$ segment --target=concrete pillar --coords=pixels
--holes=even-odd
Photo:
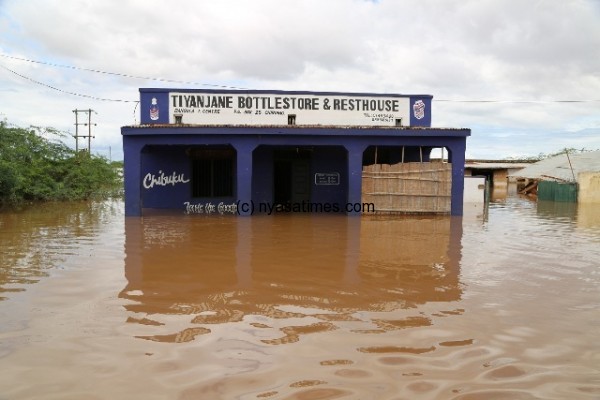
[[[236,181],[237,187],[236,192],[239,215],[248,216],[254,214],[254,204],[252,200],[252,167],[253,151],[256,146],[254,143],[241,142],[232,145],[235,147],[237,155],[236,170]]]
[[[459,143],[448,147],[449,155],[449,161],[452,165],[452,178],[451,201],[451,215],[459,216],[463,215],[464,184],[465,156],[465,151],[466,139],[464,139]]]
[[[362,192],[362,165],[363,153],[367,146],[362,144],[351,143],[345,145],[347,152],[348,189],[347,200],[347,204],[360,204],[362,197],[361,190]],[[349,215],[361,215],[360,211],[353,210],[346,213]]]
[[[124,172],[125,210],[125,216],[141,216],[142,203],[141,198],[141,183],[142,179],[141,174],[141,152],[143,145],[136,143],[135,138],[124,137],[123,144],[124,160],[127,160],[124,164]]]

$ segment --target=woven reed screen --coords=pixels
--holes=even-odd
[[[385,164],[375,164],[363,167],[362,182],[362,203],[374,203],[376,213],[450,213],[452,180],[451,175],[452,165],[448,163],[434,162],[409,162],[411,163]]]

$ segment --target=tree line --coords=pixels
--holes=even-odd
[[[43,128],[37,127],[21,128],[0,120],[0,208],[8,206],[17,206],[30,202],[41,201],[84,200],[93,198],[108,197],[120,194],[123,189],[119,171],[120,163],[112,163],[104,157],[89,154],[86,150],[77,152],[69,147],[61,140],[65,135],[52,128]]]

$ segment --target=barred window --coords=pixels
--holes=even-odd
[[[214,148],[210,149],[200,149],[192,151],[192,197],[229,197],[233,196],[234,176],[234,167],[235,151],[230,148]]]

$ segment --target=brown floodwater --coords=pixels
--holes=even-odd
[[[298,214],[246,217],[157,214],[125,219],[122,201],[46,204],[22,211],[0,213],[0,399],[463,399],[600,399],[600,206],[534,202],[511,196],[497,198],[486,209],[467,207],[464,217],[435,216],[351,217],[336,215]]]

